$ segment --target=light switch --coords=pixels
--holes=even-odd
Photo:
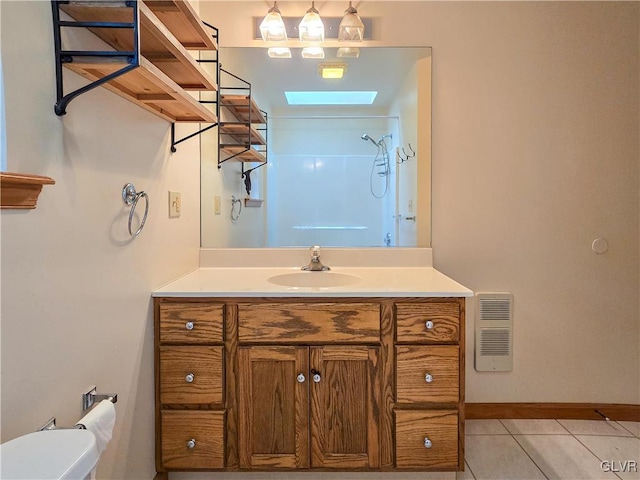
[[[169,191],[169,217],[171,218],[180,217],[181,213],[181,192],[175,192]]]
[[[221,198],[219,195],[215,195],[214,198],[214,214],[216,215],[220,215],[221,213]]]
[[[413,199],[410,199],[408,203],[408,212],[413,212]]]

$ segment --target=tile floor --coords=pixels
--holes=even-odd
[[[466,420],[465,454],[466,466],[465,472],[457,474],[457,480],[526,480],[549,479],[574,480],[606,480],[611,479],[640,480],[640,422],[614,422],[582,420]]]

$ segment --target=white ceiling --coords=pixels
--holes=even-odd
[[[299,48],[292,48],[292,59],[273,59],[268,57],[266,48],[220,48],[220,65],[252,83],[254,95],[263,103],[268,103],[271,108],[282,108],[287,106],[283,91],[334,90],[371,90],[379,92],[372,108],[387,108],[407,75],[417,60],[431,55],[431,49],[426,47],[383,47],[373,47],[361,48],[360,58],[336,58],[336,48],[325,48],[325,59],[305,59],[301,57]],[[318,72],[318,64],[332,62],[343,62],[348,64],[347,72],[342,79],[322,79]],[[223,75],[220,82],[222,88],[226,85],[235,86],[230,77]]]

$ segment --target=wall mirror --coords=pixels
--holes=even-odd
[[[219,79],[221,94],[238,94],[245,85],[238,78],[250,84],[252,100],[267,114],[266,131],[257,126],[267,145],[251,147],[265,152],[267,164],[241,162],[232,159],[221,162],[229,155],[219,151],[219,147],[234,141],[218,134],[217,127],[201,136],[201,242],[204,248],[245,247],[284,247],[317,245],[337,247],[430,247],[431,91],[431,49],[426,47],[361,47],[358,58],[338,56],[336,48],[325,48],[323,59],[302,58],[300,48],[291,48],[291,58],[269,58],[266,48],[249,47],[223,48],[218,51],[218,60],[223,71]],[[342,78],[322,78],[322,68],[327,65],[345,68]],[[231,123],[238,120],[221,106],[220,122]],[[368,96],[372,103],[356,104],[356,96]],[[303,105],[290,104],[297,93]],[[343,96],[317,98],[337,92]]]

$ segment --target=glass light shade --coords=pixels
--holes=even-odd
[[[357,47],[340,47],[337,51],[337,57],[346,58],[358,58],[360,54],[360,49]]]
[[[314,2],[312,2],[312,6],[306,13],[299,25],[299,40],[302,42],[324,42],[324,25],[320,17],[319,13],[314,6]]]
[[[314,47],[304,47],[302,50],[301,54],[303,58],[318,59],[323,59],[324,57],[324,51],[322,47],[316,47],[318,46]]]
[[[362,42],[364,37],[364,25],[355,8],[354,9],[349,1],[349,6],[344,15],[340,23],[338,33],[338,41],[355,41]]]
[[[291,51],[289,47],[272,47],[268,48],[268,56],[271,58],[292,58],[292,56]]]
[[[287,41],[286,27],[279,11],[274,1],[274,6],[270,9],[260,25],[260,31],[263,41]]]

